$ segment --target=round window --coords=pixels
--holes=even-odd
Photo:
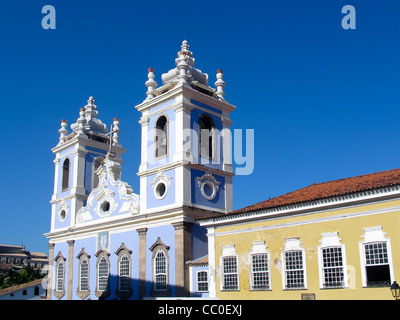
[[[208,200],[212,200],[216,197],[217,191],[218,190],[214,183],[211,181],[203,181],[200,186],[200,190],[202,195]]]
[[[110,209],[110,203],[108,201],[104,201],[101,205],[101,210],[104,212],[108,212]]]
[[[63,208],[59,214],[61,222],[62,221],[64,221],[66,217],[66,212]]]
[[[204,182],[204,187],[203,187],[205,195],[209,197],[211,197],[213,194],[213,185],[211,183],[207,182],[205,184]]]
[[[161,182],[159,182],[156,187],[155,192],[157,198],[160,199],[164,198],[166,194],[166,187],[165,183]]]

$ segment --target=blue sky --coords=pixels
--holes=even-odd
[[[146,97],[147,68],[153,67],[159,84],[161,74],[174,67],[174,59],[182,41],[187,38],[196,60],[196,67],[209,74],[210,84],[214,84],[216,68],[224,69],[226,99],[238,107],[232,115],[233,129],[255,129],[255,167],[253,175],[234,177],[234,205],[236,209],[316,183],[400,167],[400,78],[399,3],[394,1],[346,0],[225,1],[181,2],[155,1],[18,1],[0,1],[0,65],[1,155],[2,180],[0,186],[1,204],[0,243],[25,245],[29,250],[48,252],[47,241],[43,234],[50,229],[50,201],[53,189],[54,157],[50,149],[58,143],[60,120],[67,119],[69,124],[74,122],[89,96],[94,96],[101,120],[109,125],[114,117],[120,117],[121,142],[128,150],[124,156],[122,177],[139,194],[139,180],[136,175],[140,161],[140,114],[134,107]],[[341,27],[342,7],[349,4],[356,8],[356,30],[345,30]],[[56,30],[46,30],[41,27],[42,7],[49,4],[56,8]]]

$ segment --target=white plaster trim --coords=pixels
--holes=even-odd
[[[302,255],[303,274],[304,282],[304,288],[300,289],[302,290],[306,290],[308,289],[307,278],[307,270],[306,261],[305,250],[302,245],[304,244],[300,241],[300,237],[288,237],[290,238],[285,238],[285,242],[283,246],[283,250],[281,252],[282,270],[283,268],[282,279],[282,286],[283,290],[297,290],[290,288],[286,288],[286,264],[285,253],[291,251],[301,251]]]
[[[321,223],[323,222],[339,220],[353,218],[371,215],[400,211],[400,206],[394,206],[389,208],[381,209],[377,209],[359,212],[339,215],[335,216],[312,219],[301,221],[297,221],[285,223],[250,228],[246,228],[238,230],[226,231],[217,233],[216,236],[221,236],[244,233],[261,231],[287,227],[297,226],[310,224]],[[313,214],[329,211],[332,210],[323,210],[325,211],[313,212]],[[277,217],[272,220],[278,220],[283,217]],[[245,222],[241,224],[246,224]],[[261,222],[262,220],[257,221]]]
[[[215,249],[215,227],[211,227],[207,229],[208,245],[208,254],[209,258],[208,265],[208,270],[209,272],[208,277],[209,297],[212,298],[216,298],[216,270]]]
[[[369,243],[378,242],[386,242],[388,257],[388,261],[390,274],[391,282],[395,279],[394,277],[393,264],[391,244],[391,239],[385,237],[386,233],[382,230],[382,226],[377,226],[373,227],[364,228],[364,233],[362,236],[363,240],[359,242],[360,261],[361,267],[362,286],[367,288],[366,264],[364,245]]]
[[[265,241],[255,241],[257,242],[252,242],[252,246],[250,251],[248,255],[248,259],[249,273],[250,291],[257,291],[260,289],[254,288],[253,273],[253,263],[252,256],[254,255],[261,254],[265,254],[267,255],[267,259],[268,271],[267,269],[268,277],[269,281],[267,282],[269,283],[268,288],[264,289],[262,289],[263,291],[268,290],[272,290],[271,271],[271,256],[267,245],[265,245]]]
[[[220,182],[218,182],[212,174],[210,170],[207,170],[205,174],[201,177],[197,177],[196,179],[202,195],[208,200],[213,200],[216,196],[219,189]],[[204,189],[207,184],[211,189],[212,190],[212,194],[211,195],[207,195]]]
[[[320,244],[317,248],[318,254],[318,259],[319,281],[320,289],[330,289],[328,288],[324,288],[323,262],[323,257],[322,250],[326,248],[333,247],[340,247],[342,252],[342,263],[344,278],[343,276],[344,288],[349,288],[348,279],[347,263],[346,254],[346,250],[345,246],[341,241],[342,239],[338,236],[339,232],[335,231],[337,232],[321,233],[323,239],[319,240]]]

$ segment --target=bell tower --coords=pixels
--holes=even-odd
[[[223,214],[232,210],[232,181],[233,173],[231,161],[230,113],[236,108],[225,99],[223,90],[225,86],[222,70],[217,70],[215,88],[209,87],[209,75],[194,67],[195,59],[186,39],[182,44],[175,60],[176,67],[161,75],[162,85],[158,87],[153,68],[148,68],[148,79],[145,84],[147,88],[147,98],[135,108],[142,113],[139,123],[141,124],[141,162],[138,174],[140,178],[140,213],[147,221],[142,236],[151,246],[154,255],[162,243],[166,244],[163,248],[174,247],[174,250],[164,249],[164,253],[173,268],[163,276],[152,278],[154,285],[149,292],[151,296],[187,296],[190,290],[189,269],[185,262],[203,257],[207,254],[207,243],[206,230],[198,225],[194,219],[214,215]],[[152,265],[149,254],[143,252],[143,259],[147,258],[147,265]]]
[[[148,79],[145,84],[147,88],[147,98],[135,108],[143,114],[139,122],[142,126],[141,155],[141,162],[138,174],[140,178],[141,198],[140,208],[141,214],[178,211],[184,216],[188,215],[196,217],[232,211],[232,181],[233,173],[231,161],[230,113],[236,108],[225,100],[223,70],[217,69],[215,88],[210,88],[208,75],[195,67],[195,59],[186,39],[182,44],[175,60],[176,67],[161,76],[163,86],[157,87],[153,68],[149,68]]]
[[[79,116],[75,123],[70,126],[72,131],[68,133],[66,120],[62,120],[61,123],[59,142],[52,150],[55,155],[55,166],[54,189],[51,201],[52,206],[51,227],[51,232],[55,232],[64,230],[75,226],[76,220],[76,214],[80,208],[86,205],[86,200],[92,189],[96,187],[98,183],[98,177],[95,172],[111,149],[116,164],[119,168],[114,168],[117,178],[120,178],[121,167],[122,161],[121,156],[125,151],[119,142],[119,119],[114,119],[112,133],[108,132],[107,126],[98,119],[98,113],[94,98],[89,96],[86,107],[80,109]]]

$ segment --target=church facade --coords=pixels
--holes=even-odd
[[[122,157],[125,150],[119,141],[120,120],[116,118],[110,130],[99,118],[99,113],[93,97],[89,98],[85,107],[80,109],[79,118],[70,126],[71,132],[67,131],[67,122],[62,119],[58,144],[52,150],[55,155],[55,167],[54,190],[51,202],[51,231],[45,234],[49,241],[49,269],[48,299],[150,299],[162,297],[208,297],[208,273],[207,262],[208,242],[205,228],[199,225],[195,219],[225,214],[232,210],[232,182],[233,172],[230,160],[230,113],[236,108],[225,100],[223,89],[225,85],[221,69],[217,71],[215,89],[208,85],[208,75],[194,67],[195,60],[187,42],[184,40],[175,60],[176,67],[162,75],[162,85],[158,87],[153,70],[149,68],[146,99],[135,108],[141,113],[141,161],[138,173],[140,181],[140,193],[135,193],[131,186],[123,180]]]

